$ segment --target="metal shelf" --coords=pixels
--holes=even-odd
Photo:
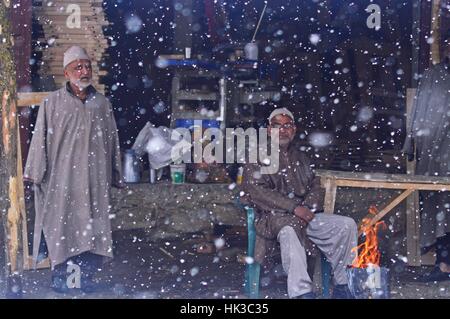
[[[194,111],[177,111],[179,110],[172,112],[172,116],[174,120],[179,119],[185,119],[204,120],[217,120],[220,114],[216,111],[212,117],[206,115],[202,115],[201,113]]]
[[[280,93],[277,91],[253,91],[255,92],[249,91],[244,91],[240,96],[240,103],[251,104],[255,104],[263,102],[261,101],[272,99],[275,95]]]
[[[219,94],[215,92],[193,92],[191,91],[181,90],[175,93],[175,95],[177,100],[189,100],[200,101],[204,101],[208,100],[209,101],[217,101],[219,98]]]

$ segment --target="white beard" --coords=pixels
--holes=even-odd
[[[92,85],[92,80],[86,81],[81,81],[80,79],[76,79],[78,80],[71,81],[72,84],[76,86],[82,91],[84,90],[91,85]]]

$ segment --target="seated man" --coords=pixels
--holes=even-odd
[[[315,177],[306,154],[302,153],[293,143],[296,131],[293,114],[285,108],[280,108],[273,111],[269,117],[269,132],[272,136],[273,128],[279,128],[279,171],[274,174],[260,174],[261,167],[256,164],[247,165],[244,172],[243,189],[245,193],[245,201],[253,204],[256,208],[255,226],[257,234],[255,248],[255,261],[262,264],[269,252],[276,247],[276,241],[280,242],[282,266],[288,277],[287,282],[288,294],[290,298],[315,298],[312,289],[312,281],[307,271],[307,251],[312,241],[323,253],[331,264],[335,286],[333,290],[333,298],[351,298],[347,283],[346,267],[351,264],[356,255],[352,250],[357,244],[357,226],[352,218],[337,215],[321,213],[324,196],[324,192],[320,187],[319,180]]]

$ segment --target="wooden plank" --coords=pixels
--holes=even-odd
[[[69,3],[65,4],[59,3],[55,3],[54,5],[50,6],[44,5],[46,6],[34,6],[32,10],[47,11],[63,12],[65,13],[67,9],[67,5],[71,4]],[[91,10],[98,10],[103,8],[99,6],[94,6],[91,4],[84,3],[80,3],[79,1],[73,3],[77,4],[80,8],[82,12],[85,12]],[[67,15],[68,15],[72,12],[68,12]]]
[[[68,47],[64,49],[66,50],[61,50],[61,52],[54,52],[54,54],[49,53],[51,52],[46,52],[44,57],[43,58],[43,59],[45,63],[54,62],[52,63],[59,62],[59,65],[62,69],[63,62],[63,58],[60,56],[63,56],[65,51],[69,48]],[[85,47],[86,50],[88,54],[91,59],[92,60],[96,62],[100,60],[102,56],[101,52],[95,53],[89,52],[89,47]]]
[[[70,37],[64,34],[57,34],[59,35],[55,36],[55,39],[59,39],[61,38],[68,39],[81,40],[81,41],[97,39],[106,39],[106,37],[102,35],[98,34],[99,35],[85,34],[80,34],[70,35]],[[46,40],[46,38],[41,37],[37,40]]]
[[[440,50],[439,46],[440,40],[440,4],[441,0],[432,0],[431,24],[431,37],[434,39],[430,46],[430,53],[431,61],[433,65],[440,63]]]
[[[389,212],[396,206],[413,192],[414,192],[414,189],[407,189],[392,201],[383,209],[375,216],[373,217],[367,226],[370,227],[374,225],[379,221]],[[361,236],[361,232],[360,230],[360,234]]]
[[[411,182],[416,183],[439,183],[450,184],[450,177],[432,176],[416,175],[394,174],[374,173],[366,172],[368,173],[354,172],[339,171],[329,170],[316,170],[316,174],[319,176],[334,178],[342,180],[349,180],[372,181],[383,181],[381,182],[389,181],[403,183],[407,183]]]
[[[50,58],[55,61],[63,61],[63,56],[65,52],[70,46],[74,45],[78,45],[83,46],[92,60],[95,56],[97,58],[101,58],[103,53],[106,49],[98,44],[96,48],[93,43],[88,43],[85,45],[81,42],[73,42],[72,44],[60,45],[56,44],[55,46],[50,46],[46,52],[44,53],[44,57],[42,58]]]
[[[25,202],[24,188],[23,177],[22,168],[23,170],[22,156],[20,138],[20,130],[18,136],[18,141],[17,148],[18,146],[17,155],[17,176],[19,181],[18,186],[19,205],[19,209],[21,217],[22,238],[23,256],[23,268],[26,269],[25,265],[29,258],[28,239],[28,234],[26,213]]]
[[[67,18],[71,15],[65,11],[69,3],[66,1],[57,0],[50,2],[42,2],[40,7],[36,2],[34,10],[37,19],[42,26],[45,39],[40,42],[44,44],[48,43],[50,39],[54,38],[52,45],[45,48],[41,47],[37,49],[42,52],[44,64],[37,73],[49,76],[53,76],[55,83],[59,86],[66,82],[63,72],[61,67],[64,53],[70,45],[80,45],[86,48],[89,55],[93,60],[99,61],[105,57],[108,46],[108,42],[103,33],[103,26],[108,26],[112,24],[106,18],[101,0],[97,2],[89,1],[78,1],[76,4],[80,6],[81,12],[81,28],[68,28],[66,24]],[[104,92],[104,85],[101,85],[99,76],[105,75],[105,71],[101,71],[95,66],[92,71],[94,71],[93,82],[100,92]]]
[[[63,74],[63,61],[55,61],[49,60],[51,61],[45,62],[45,65],[51,68],[55,68],[60,71],[61,74]],[[92,61],[91,60],[91,65],[93,69],[100,66],[99,65],[96,60]]]
[[[94,39],[96,38],[83,41],[82,45],[86,50],[86,45],[88,45],[94,47],[100,48],[103,47],[99,44],[106,44],[109,42],[105,39]],[[55,39],[54,43],[57,44],[69,44],[73,45],[77,44],[81,44],[79,39],[70,39],[58,38],[60,39]]]
[[[369,181],[364,181],[342,180],[336,180],[336,185],[342,187],[350,187],[371,188],[394,189],[408,189],[425,190],[446,191],[450,191],[450,183],[442,184],[433,184],[411,183],[399,183],[397,182],[393,183],[389,182]]]
[[[406,230],[407,252],[407,263],[411,266],[421,266],[420,237],[420,218],[419,193],[415,192],[412,196],[407,197],[406,202]],[[411,122],[411,112],[413,103],[416,93],[416,89],[407,88],[406,107],[406,129],[409,133]],[[408,175],[414,174],[416,162],[415,159],[412,161],[407,161],[406,166]]]
[[[67,17],[71,15],[71,12],[66,12],[66,9],[60,10],[60,7],[56,8],[57,7],[34,7],[33,9],[36,14],[54,15],[58,15],[65,16]],[[102,7],[84,6],[80,6],[81,12],[81,16],[95,14],[104,12]]]
[[[407,261],[408,265],[413,266],[421,266],[420,253],[420,225],[419,202],[419,193],[415,191],[412,195],[407,198],[406,211],[406,230],[407,252]]]
[[[67,34],[65,35],[73,34],[77,34],[84,35],[93,33],[96,34],[102,35],[103,33],[100,28],[95,28],[95,26],[91,25],[83,26],[80,28],[69,29],[69,28],[58,25],[55,25],[41,24],[47,37],[53,36],[57,36],[60,34]]]
[[[32,255],[31,257],[30,255],[26,261],[24,261],[24,270],[28,270],[41,269],[50,268],[50,262],[49,258],[47,258],[43,260],[36,265],[36,268],[33,267],[33,263],[34,263]]]
[[[34,105],[40,105],[44,98],[46,98],[50,92],[33,92],[29,93],[18,93],[18,106],[21,107],[29,106]]]
[[[106,26],[111,25],[109,21],[91,18],[91,19],[87,18],[83,18],[85,19],[80,20],[80,28],[76,28],[79,29],[83,27],[100,26]],[[73,29],[68,27],[67,27],[65,19],[49,18],[45,18],[47,19],[41,19],[40,22],[42,25],[53,26],[57,26],[62,28]]]

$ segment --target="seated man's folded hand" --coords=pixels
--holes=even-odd
[[[313,212],[307,207],[303,206],[297,206],[294,211],[294,213],[295,215],[303,220],[308,223],[312,221],[313,220],[315,216]]]

